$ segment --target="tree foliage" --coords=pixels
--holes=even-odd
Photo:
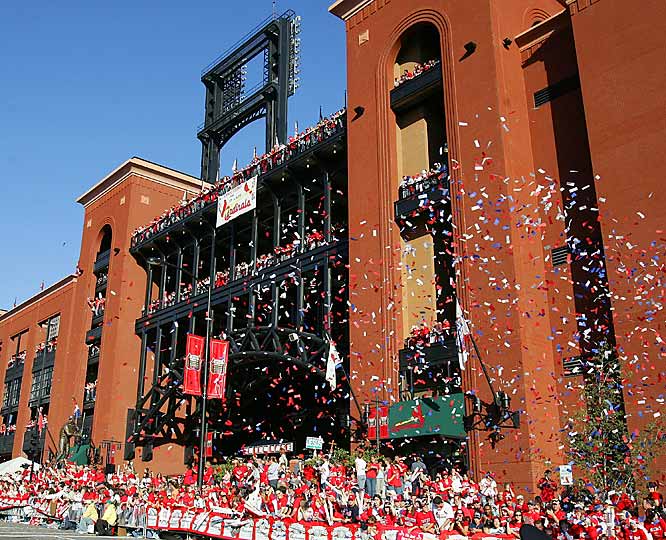
[[[621,366],[616,354],[610,349],[605,349],[587,363],[583,394],[586,406],[579,409],[569,426],[569,455],[579,474],[594,491],[605,497],[610,490],[633,492],[644,487],[644,483],[650,478],[651,467],[656,457],[664,452],[666,441],[660,424],[654,422],[631,434],[627,430],[626,417],[624,405]]]

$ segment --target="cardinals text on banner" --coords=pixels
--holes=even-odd
[[[231,221],[241,215],[256,208],[257,177],[255,176],[224,194],[221,194],[218,199],[217,216],[216,227],[219,227]]]
[[[208,399],[224,399],[225,392],[228,358],[229,342],[212,338],[210,345],[210,356],[209,373],[207,395]]]
[[[183,391],[185,394],[201,396],[201,383],[200,379],[201,367],[201,363],[204,350],[204,338],[193,334],[188,334],[187,336]]]

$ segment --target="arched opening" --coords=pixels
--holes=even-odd
[[[100,234],[101,238],[98,251],[98,255],[105,252],[109,251],[111,249],[112,237],[112,231],[111,226],[107,224],[101,229]]]
[[[449,168],[441,61],[441,41],[438,29],[432,23],[422,22],[411,27],[401,36],[394,66],[394,88],[404,94],[400,105],[393,107],[396,123],[397,171],[400,182],[399,196],[403,197],[403,186],[415,187],[410,192],[431,189],[416,185],[427,177],[429,186],[435,186],[434,177],[446,180]],[[407,338],[414,327],[425,325],[431,328],[438,323],[454,324],[455,316],[452,275],[451,212],[447,192],[446,202],[421,212],[419,219],[426,223],[418,232],[403,236],[402,246],[403,334]],[[439,171],[433,177],[432,171]]]

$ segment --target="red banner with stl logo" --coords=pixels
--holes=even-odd
[[[377,439],[377,429],[379,429],[379,439],[389,439],[388,419],[389,407],[387,406],[379,406],[377,407],[370,407],[368,413],[368,439],[373,440]]]
[[[187,334],[186,351],[184,375],[183,388],[183,392],[190,395],[201,396],[201,365],[205,341],[203,337],[192,334]]]
[[[212,339],[211,344],[207,394],[208,399],[224,399],[225,393],[226,380],[228,361],[229,342],[227,341]]]

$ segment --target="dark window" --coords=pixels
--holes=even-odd
[[[538,107],[579,88],[580,88],[580,80],[577,74],[575,76],[567,78],[546,87],[534,93],[534,99],[535,107]]]

